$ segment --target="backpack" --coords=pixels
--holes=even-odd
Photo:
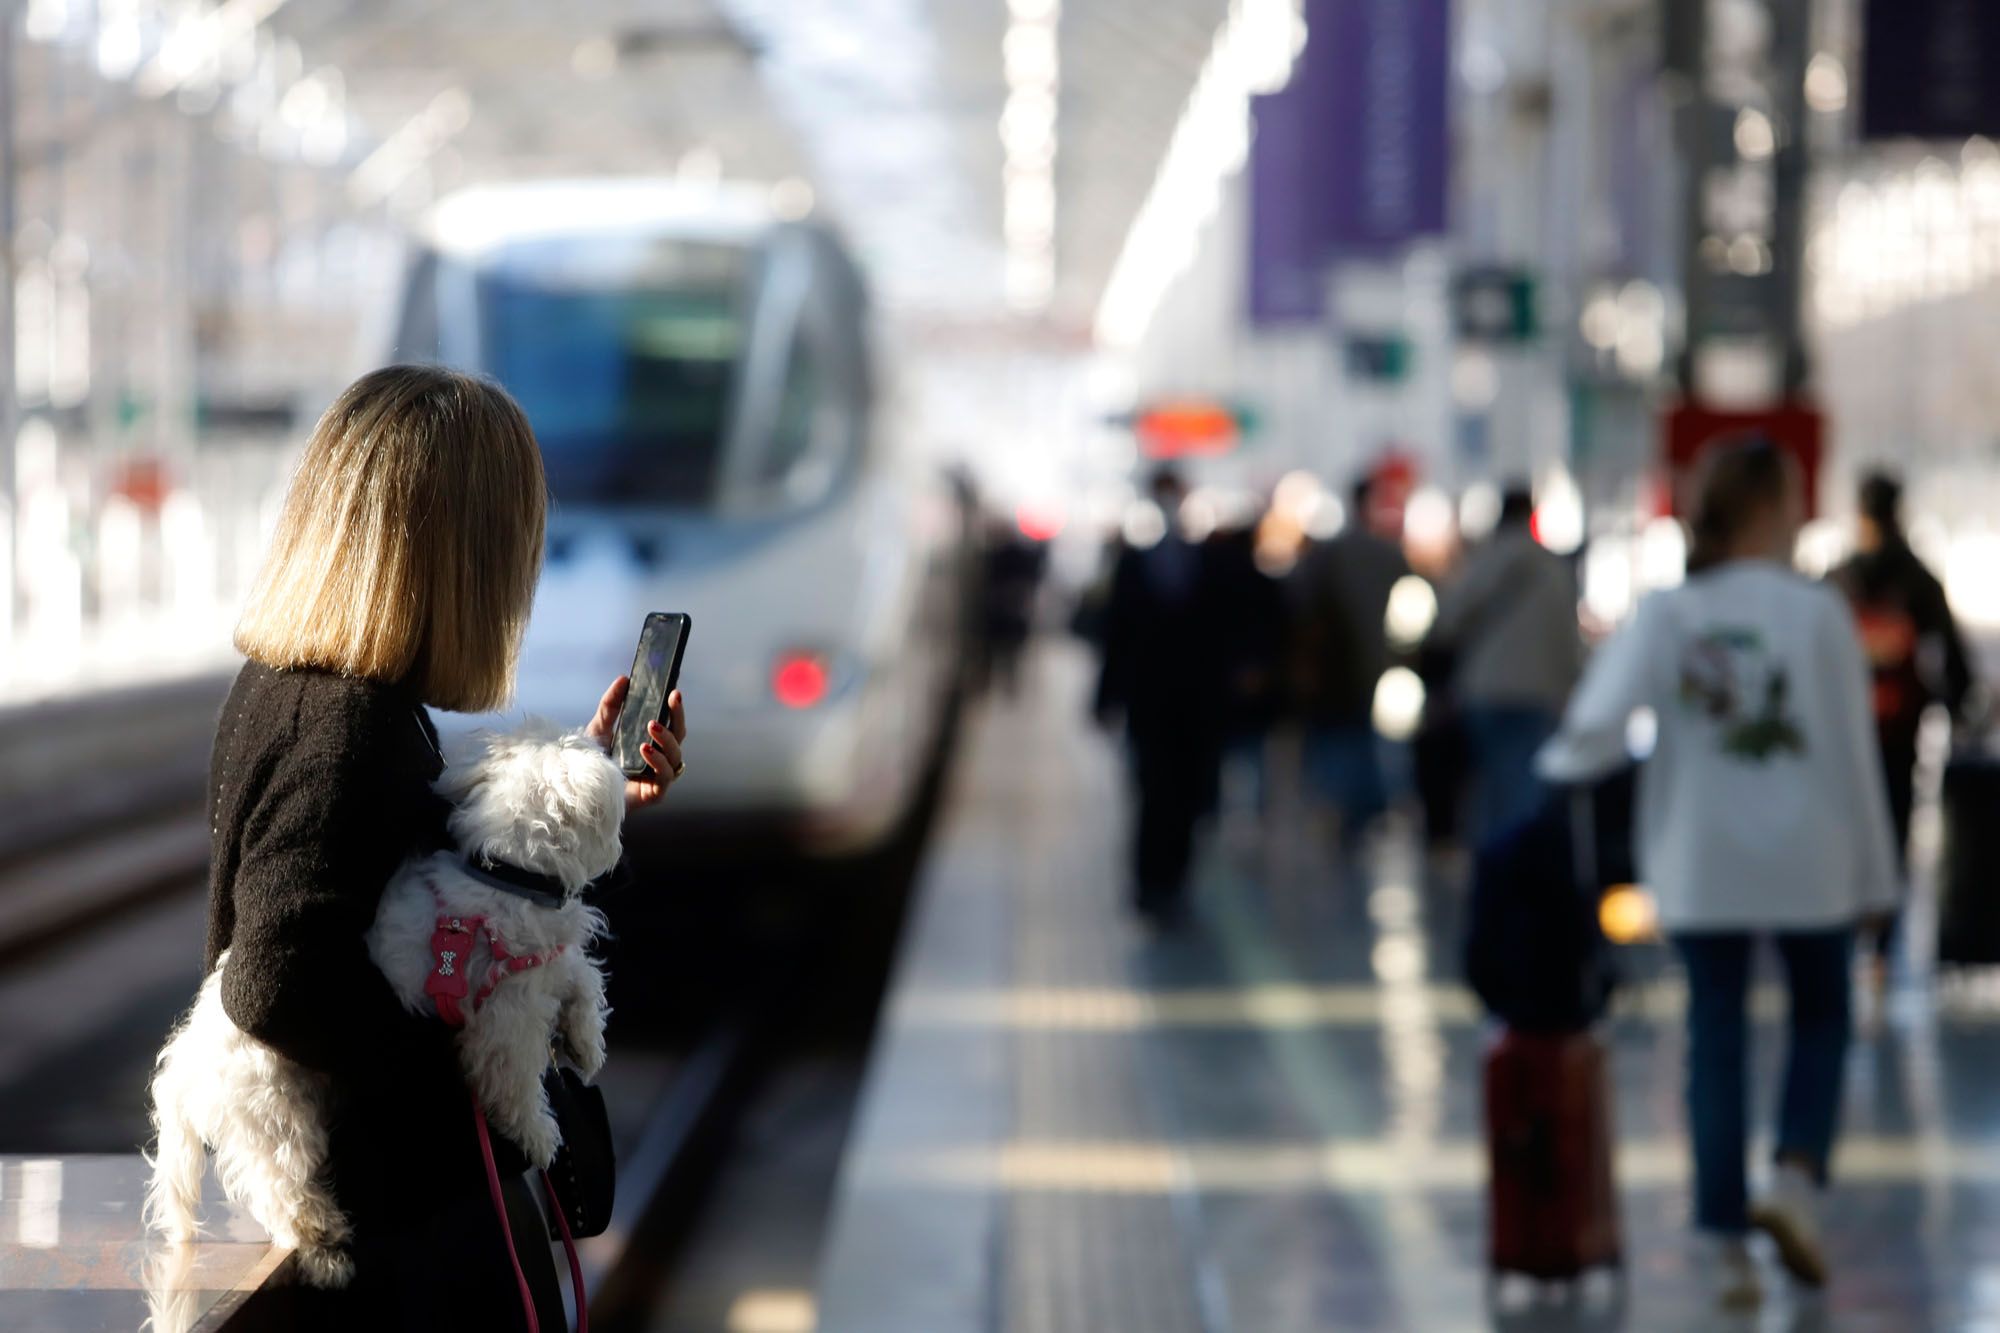
[[[1599,900],[1604,887],[1630,879],[1631,769],[1590,787],[1552,787],[1535,816],[1502,832],[1479,849],[1475,859],[1465,957],[1466,979],[1489,1012],[1515,1031],[1533,1034],[1574,1033],[1591,1027],[1606,1011],[1617,980],[1612,948],[1599,922]]]

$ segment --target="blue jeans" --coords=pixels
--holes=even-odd
[[[1534,772],[1534,756],[1555,732],[1559,720],[1553,712],[1532,706],[1483,706],[1467,704],[1462,710],[1473,776],[1472,843],[1475,847],[1509,828],[1532,817],[1538,810],[1545,790]]]
[[[1381,761],[1379,739],[1372,725],[1366,723],[1317,726],[1306,736],[1304,754],[1305,771],[1313,788],[1340,811],[1344,834],[1354,834],[1387,811],[1389,803]]]
[[[1689,994],[1687,1099],[1695,1162],[1695,1223],[1702,1230],[1739,1234],[1748,1228],[1746,1171],[1748,1080],[1748,1024],[1746,1011],[1755,937],[1744,932],[1678,933],[1673,939],[1685,965]],[[1850,1033],[1850,927],[1821,931],[1780,933],[1774,938],[1790,984],[1789,1040],[1777,1132],[1776,1157],[1804,1164],[1823,1185],[1837,1130],[1845,1055]]]

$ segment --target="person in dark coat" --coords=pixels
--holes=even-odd
[[[430,787],[444,766],[428,707],[483,712],[511,695],[515,658],[538,578],[544,537],[545,486],[538,448],[521,410],[496,385],[440,368],[401,366],[372,372],[351,386],[320,419],[302,458],[235,641],[247,659],[226,701],[216,734],[207,799],[213,834],[205,970],[227,957],[220,987],[224,1010],[239,1029],[330,1080],[330,1188],[354,1227],[355,1280],[341,1291],[299,1287],[289,1293],[287,1326],[319,1329],[524,1329],[527,1315],[488,1190],[471,1101],[445,1023],[406,1011],[369,958],[365,938],[390,875],[410,855],[447,847],[445,802]],[[519,1149],[496,1133],[494,1147],[517,1253],[545,1329],[565,1326],[554,1263]],[[676,692],[670,728],[654,724],[645,754],[654,774],[627,785],[628,809],[657,801],[680,770],[685,720]],[[601,699],[589,732],[607,745],[629,683],[621,676]]]
[[[1047,561],[1047,549],[1045,543],[1031,539],[1007,521],[994,519],[986,534],[982,588],[982,623],[985,663],[990,680],[1007,698],[1017,694],[1021,659],[1033,628],[1034,606]]]
[[[1265,742],[1284,708],[1283,652],[1288,624],[1283,585],[1260,567],[1257,556],[1255,524],[1247,519],[1222,526],[1207,541],[1220,617],[1216,628],[1224,660],[1224,693],[1220,704],[1225,733],[1226,764],[1242,763],[1250,771],[1252,803],[1261,816],[1265,801]]]
[[[1125,543],[1118,554],[1104,615],[1101,670],[1094,712],[1108,726],[1123,716],[1138,804],[1133,853],[1133,904],[1142,915],[1158,923],[1172,920],[1183,907],[1196,823],[1213,805],[1223,740],[1222,691],[1226,661],[1219,631],[1219,603],[1209,553],[1179,532],[1177,518],[1187,490],[1178,473],[1163,468],[1153,479],[1149,491],[1164,521],[1157,541]]]
[[[1934,702],[1942,703],[1955,720],[1962,716],[1975,680],[1962,638],[1941,585],[1911,548],[1902,530],[1900,481],[1880,470],[1866,476],[1859,487],[1855,554],[1829,576],[1852,606],[1871,668],[1871,696],[1898,855],[1905,858],[1914,804],[1918,734],[1924,710]],[[1896,940],[1897,920],[1893,915],[1874,939],[1879,977],[1885,970]]]
[[[1373,481],[1365,476],[1354,484],[1348,523],[1337,536],[1309,547],[1290,576],[1288,591],[1292,621],[1291,668],[1297,702],[1306,728],[1306,770],[1311,783],[1341,812],[1343,840],[1351,847],[1366,826],[1387,810],[1388,796],[1373,719],[1373,704],[1379,680],[1394,662],[1385,622],[1392,588],[1412,571],[1398,542],[1376,528]]]

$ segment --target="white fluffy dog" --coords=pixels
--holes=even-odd
[[[408,1009],[463,1020],[456,1041],[463,1073],[494,1128],[520,1146],[537,1166],[548,1166],[561,1141],[541,1083],[556,1039],[587,1079],[604,1064],[605,999],[602,972],[585,950],[605,931],[602,915],[579,896],[586,884],[613,869],[619,857],[625,780],[601,747],[581,734],[532,719],[515,734],[477,736],[474,750],[448,764],[436,788],[454,807],[447,826],[458,849],[408,860],[389,881],[368,939],[370,954]],[[147,1222],[177,1242],[194,1238],[206,1143],[216,1150],[219,1182],[281,1244],[296,1248],[304,1280],[320,1286],[342,1286],[351,1278],[350,1227],[326,1184],[326,1077],[295,1064],[236,1028],[221,1008],[219,964],[161,1053],[152,1087],[158,1145],[145,1203]]]

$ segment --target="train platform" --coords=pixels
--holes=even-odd
[[[820,1333],[1180,1333],[1601,1328],[1918,1330],[1996,1326],[2000,1302],[1990,1266],[2000,1224],[2000,1023],[1980,1011],[1940,1013],[1933,989],[1906,984],[1870,1012],[1851,1051],[1828,1239],[1834,1279],[1824,1295],[1797,1291],[1763,1252],[1764,1309],[1732,1325],[1707,1303],[1689,1236],[1679,985],[1660,950],[1633,957],[1639,975],[1610,1022],[1626,1276],[1565,1303],[1487,1279],[1480,1069],[1491,1031],[1457,978],[1463,868],[1430,863],[1407,832],[1391,829],[1344,869],[1280,782],[1261,827],[1247,810],[1228,811],[1199,864],[1189,919],[1166,934],[1140,928],[1124,909],[1125,801],[1116,749],[1086,723],[1087,662],[1061,649],[1038,660],[1026,698],[980,715],[903,944],[830,1219],[817,1296]],[[1779,996],[1758,993],[1756,1104],[1771,1104],[1781,1043]]]

